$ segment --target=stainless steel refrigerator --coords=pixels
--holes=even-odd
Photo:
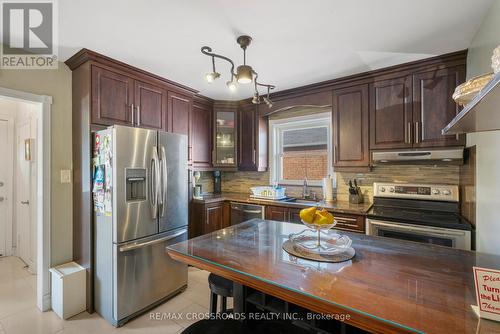
[[[93,183],[95,254],[94,290],[96,311],[114,326],[120,326],[133,317],[158,304],[186,288],[187,284],[187,266],[171,259],[165,250],[167,246],[187,239],[188,227],[188,203],[187,136],[156,131],[122,126],[113,126],[105,130],[99,131],[94,135]]]

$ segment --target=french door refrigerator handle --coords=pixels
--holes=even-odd
[[[187,228],[182,230],[164,237],[140,243],[135,243],[128,245],[123,246],[119,248],[119,252],[124,252],[136,249],[155,244],[173,239],[188,232]]]
[[[151,172],[149,197],[150,197],[151,210],[152,218],[155,219],[157,218],[158,206],[158,192],[159,172],[158,155],[156,146],[153,146],[153,152],[152,157],[150,163]]]
[[[160,217],[164,217],[165,213],[165,209],[167,201],[167,194],[168,176],[165,147],[163,146],[162,145],[160,152],[161,175],[160,198],[159,197],[160,211]]]

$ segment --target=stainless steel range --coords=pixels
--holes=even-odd
[[[459,215],[459,193],[458,186],[454,185],[399,184],[395,183],[374,183],[374,205],[367,215],[366,230],[367,234],[432,244],[467,250],[471,250],[471,237],[472,225]]]

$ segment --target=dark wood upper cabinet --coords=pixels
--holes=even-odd
[[[238,170],[243,171],[267,171],[267,148],[268,126],[267,118],[261,117],[259,115],[257,105],[251,104],[239,106],[238,127]]]
[[[165,121],[167,113],[166,112],[166,105],[167,92],[160,87],[140,81],[135,81],[134,91],[135,93],[135,106],[136,110],[135,119],[135,124],[140,127],[161,130],[165,130],[167,129]]]
[[[455,87],[462,83],[465,78],[465,66],[456,66],[447,68],[419,73],[413,74],[413,111],[414,133],[414,147],[433,147],[463,145],[465,144],[465,136],[442,135],[441,131],[456,115],[459,111],[459,107],[452,98]]]
[[[133,120],[135,111],[133,101],[134,80],[123,74],[96,66],[92,66],[91,74],[92,102],[91,123],[101,125],[112,125],[116,124],[123,125],[133,125]]]
[[[332,117],[333,139],[333,163],[334,167],[369,167],[368,129],[369,130],[368,84],[363,84],[355,86],[334,90],[332,107],[333,111]]]
[[[212,165],[212,159],[211,155],[212,149],[212,107],[207,105],[197,104],[193,105],[191,121],[192,127],[191,135],[192,153],[192,162],[194,168],[210,168]]]
[[[191,118],[192,102],[192,98],[188,96],[172,92],[168,92],[168,118],[167,122],[168,126],[168,131],[174,133],[188,135],[188,163],[192,165],[192,156],[191,133]]]
[[[239,155],[238,148],[238,103],[234,101],[215,101],[213,106],[214,110],[213,115],[213,149],[212,156],[213,166],[218,169],[230,170],[234,171],[237,170],[238,162],[237,156]]]
[[[412,111],[411,96],[412,92],[411,87],[411,77],[405,75],[405,77],[375,82],[369,85],[370,95],[370,149],[404,148],[408,148],[412,147]]]

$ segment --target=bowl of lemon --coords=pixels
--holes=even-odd
[[[333,215],[325,209],[316,207],[306,208],[301,210],[299,214],[301,219],[302,223],[310,228],[317,230],[321,230],[322,229],[326,230],[330,229],[336,225],[336,222]]]
[[[346,235],[340,235],[337,231],[332,229],[336,224],[334,216],[324,208],[316,207],[301,209],[300,214],[301,221],[308,228],[298,233],[294,233],[290,234],[288,240],[283,244],[283,248],[288,252],[296,256],[319,261],[336,262],[346,261],[354,256],[355,252],[351,246],[353,241]]]

